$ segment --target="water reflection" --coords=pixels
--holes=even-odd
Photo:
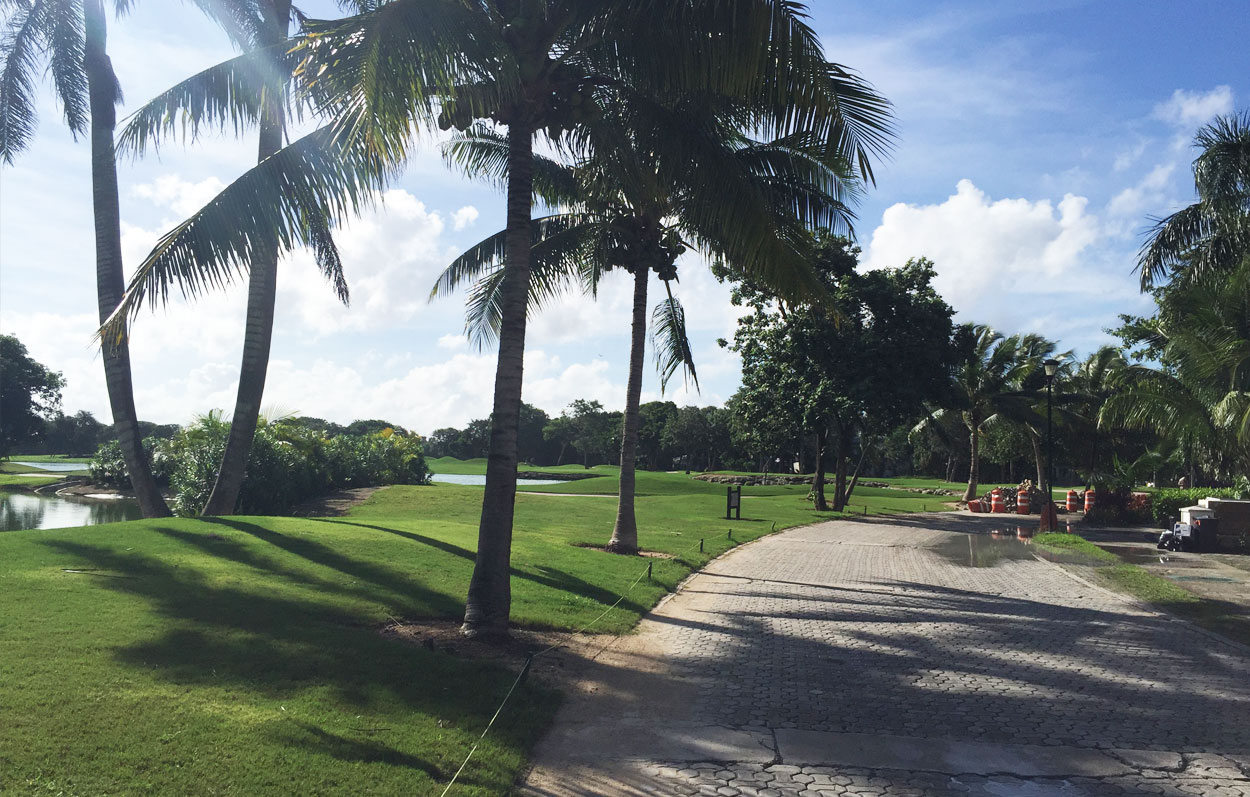
[[[484,486],[486,478],[484,474],[436,474],[431,475],[431,480],[436,483],[446,483],[450,484]],[[560,484],[564,480],[542,479],[533,479],[517,478],[517,485],[537,485]]]
[[[89,468],[89,463],[44,462],[11,461],[11,464],[32,468],[34,470],[39,470],[51,472],[62,472],[85,471]]]
[[[957,534],[944,541],[934,548],[935,552],[956,565],[978,568],[993,567],[1005,561],[1033,559],[1031,540],[1034,531],[1021,527],[1014,530],[997,530],[987,534]]]
[[[103,501],[93,501],[60,496],[49,496],[30,493],[14,493],[0,492],[0,531],[8,531],[28,529],[46,529],[94,525],[138,519],[142,516],[136,501],[126,499]]]

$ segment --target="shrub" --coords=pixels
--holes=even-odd
[[[300,424],[279,422],[259,424],[249,455],[237,510],[244,514],[283,514],[291,511],[297,504],[335,489],[393,484],[429,484],[429,474],[419,437],[404,435],[388,428],[373,434],[325,438],[321,432]],[[212,491],[231,425],[212,412],[166,441],[144,441],[150,448],[154,468],[172,489],[171,509],[183,517],[198,514]],[[123,487],[129,484],[116,442],[101,447],[91,465],[93,482]]]
[[[129,474],[126,468],[119,443],[114,440],[110,440],[99,447],[88,467],[89,476],[92,483],[117,489],[126,489],[131,486]],[[164,441],[151,437],[143,439],[143,446],[149,458],[154,478],[160,486],[169,486],[173,463],[164,451]]]
[[[1246,498],[1246,492],[1239,488],[1171,488],[1159,489],[1154,493],[1152,515],[1153,523],[1162,528],[1167,528],[1179,518],[1181,508],[1196,505],[1200,499],[1208,497],[1235,499]]]

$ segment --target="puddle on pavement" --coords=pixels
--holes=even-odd
[[[973,533],[953,535],[932,549],[941,556],[956,565],[976,568],[993,567],[1005,561],[1033,559],[1031,541],[1032,529],[1019,529],[1009,533],[997,531],[986,534],[977,534]]]
[[[1031,527],[1017,527],[1009,529],[995,530],[987,534],[964,534],[951,537],[933,548],[935,552],[954,564],[965,567],[982,568],[994,567],[1005,561],[1030,560],[1036,556],[1051,562],[1092,565],[1105,564],[1097,560],[1075,552],[1046,550],[1032,545],[1032,538],[1038,531]],[[1071,534],[1071,525],[1067,530]]]

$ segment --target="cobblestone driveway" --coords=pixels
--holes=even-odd
[[[641,633],[604,658],[538,751],[536,770],[527,781],[528,794],[917,795],[964,793],[1005,795],[1167,794],[1250,795],[1250,658],[1243,650],[1136,606],[1031,557],[1024,546],[998,545],[986,555],[987,521],[931,515],[881,521],[839,521],[787,532],[753,543],[716,562],[644,622]]]

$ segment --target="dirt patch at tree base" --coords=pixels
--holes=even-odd
[[[340,517],[346,515],[354,507],[362,503],[382,487],[363,487],[335,491],[304,502],[295,507],[291,514],[297,517]]]
[[[621,640],[621,636],[610,634],[574,634],[570,632],[512,628],[508,637],[501,639],[468,638],[462,634],[459,621],[441,620],[390,620],[379,631],[385,637],[424,647],[428,650],[468,660],[489,662],[519,669],[531,655],[535,655],[529,674],[545,685],[564,689],[569,688],[580,680],[588,663]]]

